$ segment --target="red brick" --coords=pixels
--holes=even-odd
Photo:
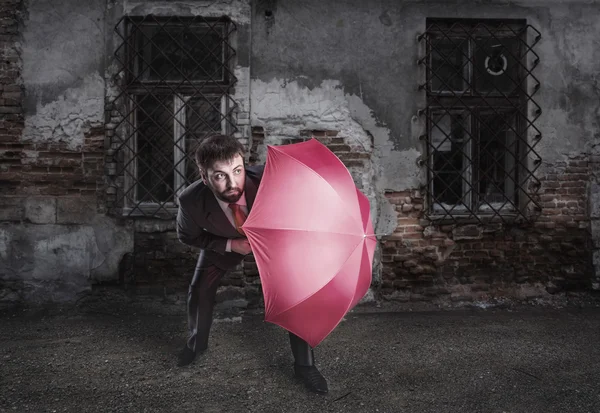
[[[400,217],[397,219],[398,225],[398,226],[415,225],[419,225],[420,220],[416,218],[410,217]]]
[[[424,228],[418,225],[408,225],[401,227],[404,233],[422,233]]]
[[[345,144],[330,144],[326,146],[328,147],[328,149],[337,154],[339,152],[351,152],[351,147]]]
[[[354,160],[346,160],[348,161],[343,161],[344,165],[348,168],[355,167],[364,167],[364,163],[362,161]]]
[[[415,239],[422,239],[423,237],[422,233],[407,233],[402,236],[402,239],[408,240]]]
[[[338,156],[342,161],[350,160],[365,159],[370,159],[371,155],[371,154],[367,153],[352,152],[348,153],[343,153]]]

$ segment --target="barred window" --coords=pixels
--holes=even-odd
[[[227,17],[218,19],[146,16],[148,17],[126,17],[116,27],[117,34],[122,41],[115,54],[117,62],[121,65],[119,75],[119,93],[113,103],[113,114],[118,115],[110,146],[116,153],[117,168],[113,172],[119,182],[115,203],[122,206],[122,214],[167,217],[176,215],[177,195],[198,177],[193,152],[198,143],[209,133],[233,134],[236,130],[232,115],[236,106],[231,94],[236,81],[232,71],[232,59],[236,55],[230,39],[236,27]]]
[[[541,160],[533,148],[542,135],[534,124],[542,109],[532,98],[541,85],[531,71],[540,62],[533,48],[541,37],[539,32],[523,21],[460,20],[428,19],[426,32],[418,37],[424,43],[425,54],[418,62],[426,67],[426,82],[419,87],[427,93],[427,107],[419,112],[427,118],[427,132],[422,137],[428,149],[422,161],[427,169],[428,213],[431,218],[455,220],[459,217],[479,219],[485,216],[530,218],[529,207],[537,204],[535,192],[540,182],[533,176]]]

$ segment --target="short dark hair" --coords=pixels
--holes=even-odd
[[[205,171],[209,168],[213,166],[215,162],[232,160],[238,154],[244,157],[245,152],[245,148],[237,139],[230,136],[218,134],[214,134],[202,140],[195,150],[195,159],[198,166]]]

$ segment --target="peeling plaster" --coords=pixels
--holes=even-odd
[[[352,116],[361,126],[364,130],[369,132],[374,137],[374,154],[379,160],[380,168],[377,183],[377,188],[379,192],[383,192],[387,190],[396,191],[413,189],[419,186],[420,182],[419,168],[417,166],[417,160],[422,154],[414,148],[401,151],[395,151],[393,142],[390,139],[391,130],[384,125],[381,125],[372,110],[356,95],[348,95]]]
[[[23,139],[35,142],[54,143],[61,142],[66,143],[69,149],[74,150],[80,149],[84,142],[84,134],[92,127],[99,127],[103,126],[104,102],[104,82],[100,75],[96,73],[86,77],[80,87],[68,89],[54,101],[44,105],[38,103],[35,115],[26,117]]]
[[[238,113],[248,113],[250,109],[249,107],[250,103],[249,95],[250,91],[250,68],[248,67],[236,66],[234,70],[234,75],[237,79],[237,82],[235,86],[235,92],[232,97],[238,105]]]
[[[105,94],[107,102],[113,103],[116,98],[120,95],[121,91],[119,85],[123,81],[124,77],[124,72],[120,70],[120,66],[117,62],[113,62],[107,66],[103,76],[106,81],[105,86]]]
[[[419,187],[420,183],[420,169],[417,162],[422,153],[413,148],[401,151],[389,151],[387,155],[383,155],[381,160],[384,173],[382,177],[381,189],[394,191],[411,190]]]
[[[392,233],[397,224],[397,214],[384,195],[385,190],[413,189],[419,185],[419,170],[416,161],[421,154],[414,148],[402,151],[393,151],[394,145],[390,138],[390,129],[378,120],[373,110],[367,106],[359,96],[345,93],[340,82],[336,80],[324,80],[320,85],[309,88],[303,86],[301,80],[288,81],[275,79],[268,82],[254,78],[251,83],[251,119],[253,125],[265,127],[266,135],[264,145],[259,148],[258,158],[264,162],[266,158],[267,145],[280,143],[284,138],[298,138],[300,130],[318,129],[339,131],[338,137],[343,137],[348,145],[355,151],[371,153],[371,158],[365,162],[365,168],[349,168],[352,175],[370,201],[372,219],[377,234]],[[378,247],[374,261],[374,283],[380,282],[380,252]]]
[[[252,93],[252,115],[253,123],[267,127],[271,131],[286,137],[297,137],[297,131],[305,127],[312,128],[335,128],[339,130],[348,121],[349,113],[347,101],[339,81],[333,80],[324,80],[319,87],[309,89],[300,85],[296,80],[290,82],[276,79],[266,82],[259,79],[253,79],[251,87]]]
[[[168,3],[164,1],[132,1],[124,0],[123,8],[124,14],[131,15],[165,15],[169,16],[178,15],[183,16],[187,15],[209,17],[221,17],[225,15],[229,16],[233,21],[239,24],[250,24],[251,14],[251,8],[249,0],[227,0],[205,1],[169,1]]]
[[[398,219],[398,215],[394,206],[383,197],[381,197],[380,207],[379,214],[377,222],[375,229],[375,234],[388,234],[393,232],[397,226]]]
[[[394,146],[390,139],[390,129],[380,122],[373,111],[363,101],[359,96],[345,93],[340,82],[336,80],[325,80],[321,84],[310,89],[301,85],[297,80],[289,81],[275,79],[268,82],[253,78],[251,85],[251,117],[253,125],[263,126],[266,131],[265,145],[259,149],[259,159],[266,160],[266,145],[280,142],[281,139],[297,137],[301,129],[331,129],[339,131],[339,136],[344,138],[353,149],[372,153],[371,163],[363,170],[350,172],[361,180],[363,190],[371,202],[372,214],[378,233],[390,233],[396,226],[395,213],[382,194],[387,190],[399,191],[418,188],[421,178],[417,160],[422,154],[415,148],[400,151],[393,150]]]
[[[267,133],[265,144],[260,150],[259,157],[263,162],[266,158],[266,145],[277,143],[282,139],[289,138],[298,138],[300,130],[309,129],[326,129],[339,131],[338,136],[345,138],[348,145],[363,152],[372,152],[372,147],[369,135],[362,126],[353,116],[359,114],[362,109],[353,99],[353,112],[348,96],[344,92],[339,82],[335,80],[327,80],[322,82],[320,86],[309,89],[302,86],[295,80],[290,82],[273,80],[268,83],[254,78],[251,85],[251,117],[253,125],[264,127]],[[373,218],[377,216],[376,197],[372,183],[373,175],[372,168],[367,167],[366,170],[356,171],[354,175],[362,180],[363,191],[369,198],[371,202]]]

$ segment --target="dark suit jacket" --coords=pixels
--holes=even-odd
[[[244,256],[238,253],[225,251],[228,238],[239,238],[243,237],[230,222],[218,203],[213,193],[202,181],[198,180],[185,189],[179,196],[179,209],[177,219],[177,232],[179,240],[183,243],[192,246],[198,247],[204,251],[204,261],[201,266],[213,264],[225,270],[233,268],[241,262]],[[264,170],[264,165],[246,167],[246,177],[244,189],[248,210],[251,210]]]

